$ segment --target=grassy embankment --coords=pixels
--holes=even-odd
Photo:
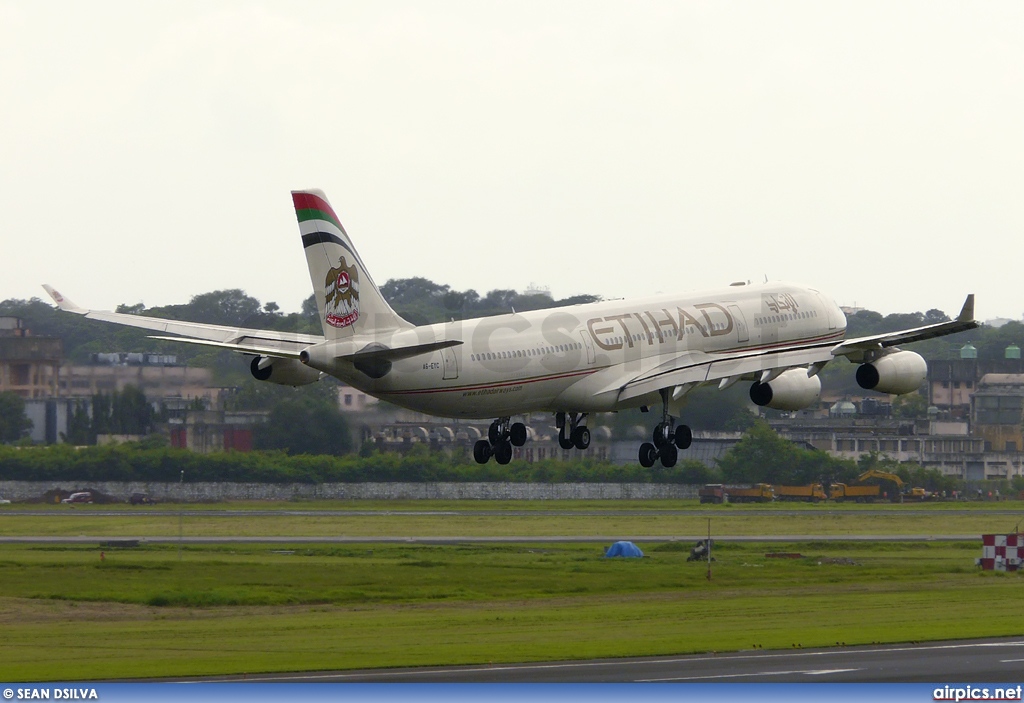
[[[702,564],[686,563],[689,544],[646,544],[644,560],[603,560],[598,545],[522,545],[186,546],[180,562],[174,545],[108,551],[101,563],[98,548],[79,546],[0,545],[0,680],[163,676],[648,655],[762,647],[781,648],[1022,634],[1019,622],[998,605],[1019,601],[1021,577],[978,572],[973,565],[981,544],[971,543],[808,543],[785,545],[719,544],[711,582]],[[807,517],[829,518],[814,506],[770,514],[715,506],[713,528],[720,535],[719,519],[737,520],[735,531],[744,534],[823,533],[806,525]],[[619,521],[640,517],[595,514],[634,506],[584,504],[576,517],[532,515],[534,529],[560,534],[571,524],[590,534],[619,533]],[[857,517],[849,533],[919,532],[922,514],[845,508],[831,512]],[[487,534],[518,534],[528,528],[517,515],[477,515],[459,528]],[[684,516],[667,514],[639,524],[634,532],[681,534]],[[211,526],[269,522],[265,529],[276,534],[287,517],[211,518]],[[450,516],[427,523],[394,522],[373,529],[410,534],[414,523],[434,535]],[[977,517],[988,524],[972,531],[1000,531],[1011,516],[981,509]],[[963,516],[936,506],[937,533],[960,532],[948,522]],[[99,521],[160,520],[153,517],[107,518],[78,516],[91,535]],[[42,519],[6,514],[0,517],[0,530],[8,534],[13,521]],[[767,551],[800,551],[803,559],[765,558]],[[303,532],[322,529],[318,517],[290,528]],[[512,505],[504,508],[527,513],[536,505]],[[546,509],[572,509],[566,504],[547,504]],[[697,517],[695,526],[706,530],[706,518]],[[329,529],[356,529],[335,523]],[[403,510],[428,508],[405,504]]]

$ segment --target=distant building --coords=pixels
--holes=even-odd
[[[139,354],[138,357],[158,360],[157,363],[96,363],[88,365],[78,365],[66,364],[61,366],[59,387],[60,395],[66,397],[90,397],[97,394],[110,394],[123,391],[126,386],[131,385],[140,389],[150,401],[157,402],[165,398],[201,398],[209,407],[219,403],[221,390],[213,387],[213,374],[210,369],[163,363],[169,357],[162,355],[149,355]]]
[[[836,457],[856,460],[869,453],[877,453],[899,462],[913,462],[925,468],[939,470],[942,474],[967,480],[1008,479],[1024,474],[1024,455],[991,451],[983,438],[969,434],[967,421],[897,420],[876,418],[839,418],[801,422],[775,421],[770,424],[782,436],[790,440],[803,442]]]
[[[25,399],[25,415],[32,423],[28,436],[35,443],[53,444],[63,442],[63,438],[67,435],[69,420],[73,417],[78,401],[74,400],[50,397]]]
[[[59,394],[60,366],[63,353],[60,338],[33,336],[20,317],[0,317],[0,392],[13,392],[25,399],[55,397]]]
[[[1000,359],[979,359],[975,356],[951,360],[936,360],[928,362],[928,399],[929,405],[936,407],[944,416],[953,419],[966,421],[971,415],[971,401],[978,383],[985,374],[1024,374],[1024,363],[1019,355],[1019,347],[1010,347],[1006,349],[1007,356]],[[1016,359],[1013,355],[1016,350]]]
[[[983,440],[987,451],[1014,453],[1024,451],[1024,374],[1007,374],[989,373],[982,377],[972,398],[971,413],[974,434]]]
[[[225,451],[252,451],[254,444],[254,434],[265,421],[269,413],[262,411],[229,412],[221,410],[187,410],[179,417],[171,418],[165,427],[172,447],[188,449],[203,454]]]
[[[380,402],[377,398],[346,384],[340,384],[338,390],[338,406],[340,411],[348,413],[351,412],[360,412],[370,410]]]

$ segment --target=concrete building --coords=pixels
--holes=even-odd
[[[346,384],[340,384],[338,390],[338,406],[340,411],[347,413],[358,413],[373,409],[380,402],[377,398]]]
[[[13,392],[25,399],[57,397],[60,379],[60,366],[63,354],[60,338],[35,336],[25,327],[22,319],[14,317],[0,317],[0,392]]]
[[[966,421],[971,415],[971,399],[981,378],[988,374],[1024,374],[1024,363],[1020,357],[1020,348],[1013,346],[1008,347],[1002,359],[978,359],[975,351],[969,346],[962,351],[961,359],[928,361],[928,401],[930,406],[936,407],[945,418]]]
[[[60,370],[59,395],[66,397],[90,397],[97,394],[109,394],[123,391],[126,386],[132,385],[142,390],[148,399],[155,402],[168,398],[202,399],[210,408],[219,402],[221,389],[213,388],[213,372],[207,368],[157,364],[126,364],[63,365]]]
[[[177,448],[184,448],[203,454],[225,451],[252,451],[254,443],[254,435],[266,420],[268,413],[261,411],[249,411],[229,412],[221,410],[188,410],[179,417],[171,418],[166,426],[171,446]]]
[[[1012,454],[1024,451],[1024,374],[1011,374],[989,373],[982,377],[972,398],[971,417],[975,436],[983,440],[986,450]]]
[[[967,422],[845,418],[834,419],[796,423],[781,421],[770,423],[780,435],[794,441],[801,441],[840,458],[856,460],[865,455],[874,452],[900,462],[912,462],[964,480],[1007,479],[1024,475],[1024,455],[990,451],[983,438],[969,434]]]
[[[49,397],[29,399],[25,401],[25,415],[33,423],[28,436],[33,442],[51,444],[63,442],[68,432],[69,420],[73,417],[78,401],[71,399]]]

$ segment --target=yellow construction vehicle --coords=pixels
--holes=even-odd
[[[842,502],[846,500],[853,500],[857,502],[872,502],[881,497],[881,487],[877,485],[849,485],[841,483],[834,483],[830,485],[829,494],[829,499],[838,502]]]
[[[758,483],[750,487],[726,486],[724,489],[729,502],[735,503],[744,502],[771,502],[775,497],[771,485],[762,483]]]
[[[873,479],[883,482],[891,483],[896,488],[888,497],[894,502],[900,502],[904,499],[908,499],[920,501],[931,499],[935,497],[932,492],[920,487],[907,487],[902,479],[896,474],[872,469],[861,474],[856,480],[857,484],[862,484]]]
[[[816,483],[804,486],[773,486],[775,497],[779,500],[787,500],[813,502],[815,503],[826,500],[827,496],[821,484]]]

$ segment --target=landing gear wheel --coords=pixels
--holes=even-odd
[[[652,468],[658,455],[656,447],[650,443],[644,443],[640,446],[639,453],[639,461],[642,467],[647,468]]]
[[[522,423],[513,423],[510,427],[510,433],[509,438],[512,445],[517,447],[521,447],[526,443],[527,437],[527,431],[526,426]]]
[[[492,455],[492,451],[490,443],[487,440],[481,439],[474,444],[473,451],[473,455],[476,462],[480,464],[486,464]]]
[[[665,423],[659,423],[655,428],[652,436],[653,440],[654,446],[659,449],[664,445],[670,443],[670,434],[666,431],[667,427]]]
[[[591,438],[591,434],[589,430],[586,426],[579,426],[572,432],[572,442],[575,447],[580,450],[586,450],[589,446]]]
[[[668,443],[660,448],[659,453],[662,466],[666,468],[671,468],[677,463],[678,455],[678,451],[674,444]]]
[[[564,450],[568,450],[572,449],[576,446],[573,441],[570,437],[565,437],[564,430],[559,432],[558,440],[559,446]]]
[[[494,446],[493,451],[494,456],[497,463],[502,465],[506,465],[511,461],[513,452],[511,443],[503,441]]]
[[[681,450],[684,450],[690,447],[692,442],[692,432],[688,425],[680,425],[675,429],[674,443],[677,448]]]
[[[491,445],[497,445],[501,437],[501,429],[499,423],[496,421],[491,423],[488,429],[488,439]]]

